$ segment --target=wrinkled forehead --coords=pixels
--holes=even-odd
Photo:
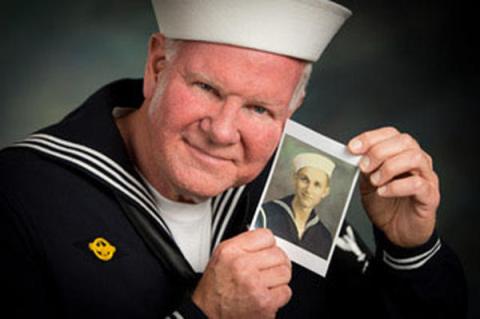
[[[241,55],[250,56],[253,58],[262,59],[278,60],[282,60],[285,62],[289,61],[290,63],[304,65],[307,61],[289,56],[270,52],[262,50],[240,46],[211,42],[204,41],[182,40],[177,40],[181,42],[181,46],[182,50],[192,51],[193,50],[200,52],[203,51],[211,52],[212,51],[221,52],[227,56]]]
[[[302,75],[306,63],[301,60],[281,55],[253,49],[234,46],[230,45],[196,41],[183,41],[178,49],[175,62],[183,68],[188,71],[201,73],[214,78],[213,80],[228,84],[243,86],[258,87],[264,90],[269,88],[273,89],[280,88],[282,92],[270,92],[279,95],[289,93],[289,89],[293,90],[298,83]]]

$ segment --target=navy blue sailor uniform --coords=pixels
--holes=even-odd
[[[325,259],[327,258],[332,242],[332,236],[330,232],[320,220],[318,209],[313,209],[307,220],[303,234],[299,237],[297,228],[294,219],[294,212],[292,208],[293,194],[283,198],[267,202],[261,208],[256,221],[256,227],[267,227],[276,235]]]
[[[205,318],[204,314],[192,303],[191,295],[201,275],[194,272],[178,247],[167,226],[160,216],[150,194],[135,170],[112,116],[113,107],[138,107],[143,103],[142,80],[121,80],[103,87],[58,123],[37,132],[0,152],[0,198],[1,286],[4,292],[0,301],[3,313],[18,318]],[[373,256],[350,225],[344,224],[326,279],[294,264],[292,270],[292,300],[276,314],[281,318],[348,318],[365,315],[371,318],[460,318],[465,314],[466,292],[462,268],[456,256],[436,234],[424,245],[410,249],[399,248],[388,242],[381,232],[376,231],[376,252]],[[212,225],[211,252],[222,241],[246,230],[252,219],[270,168],[270,162],[263,172],[249,184],[229,189],[212,199]]]

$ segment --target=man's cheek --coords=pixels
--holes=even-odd
[[[282,127],[278,124],[270,124],[268,125],[258,125],[255,130],[250,131],[251,138],[255,141],[257,145],[262,146],[266,149],[270,150],[275,148],[279,142],[282,132]]]

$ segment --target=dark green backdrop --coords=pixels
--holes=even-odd
[[[442,203],[438,218],[439,228],[443,236],[458,253],[465,267],[471,295],[470,318],[480,318],[479,295],[480,278],[479,235],[480,216],[474,202],[478,179],[475,152],[479,144],[476,138],[477,121],[473,113],[479,82],[478,35],[474,34],[474,10],[464,3],[452,1],[374,1],[338,1],[350,8],[354,14],[327,50],[320,62],[316,64],[305,105],[293,118],[297,121],[339,141],[346,142],[353,136],[365,130],[391,124],[415,136],[434,159],[435,167],[441,179]],[[0,12],[1,39],[0,56],[1,69],[0,110],[0,146],[4,146],[62,117],[98,87],[120,77],[141,77],[149,34],[157,29],[149,0],[84,0],[80,1],[2,1]],[[347,216],[361,231],[369,244],[373,245],[369,227],[356,194]]]

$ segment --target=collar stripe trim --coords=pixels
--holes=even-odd
[[[234,188],[230,188],[223,194],[222,195],[221,203],[217,211],[214,206],[214,220],[212,230],[212,235],[216,233],[217,226],[222,216],[225,207],[233,192],[234,192]]]
[[[76,165],[81,168],[85,170],[98,177],[112,186],[127,196],[142,207],[146,211],[148,212],[155,221],[162,226],[163,229],[173,238],[171,233],[167,225],[160,219],[158,214],[156,210],[153,210],[139,198],[121,185],[95,168],[84,162],[80,160],[66,155],[39,145],[35,144],[31,142],[19,142],[11,146],[14,147],[23,147],[30,148],[61,159]]]
[[[117,163],[108,157],[101,153],[91,148],[65,140],[50,135],[44,134],[33,134],[28,138],[36,138],[48,140],[57,144],[63,146],[83,152],[92,156],[109,166],[116,171],[126,179],[133,184],[147,196],[152,204],[154,201],[151,195],[141,183]]]
[[[411,270],[419,268],[425,264],[428,261],[439,251],[441,247],[441,242],[439,238],[434,246],[426,252],[416,256],[412,257],[399,259],[395,258],[390,255],[385,251],[383,251],[383,260],[386,264],[395,269],[402,270]]]
[[[220,202],[222,197],[225,193],[225,192],[215,197],[214,198],[212,202],[212,211],[215,212],[217,211],[218,205]]]
[[[153,203],[148,193],[144,189],[137,187],[139,183],[137,181],[135,185],[130,184],[127,180],[123,179],[114,168],[109,167],[109,164],[98,160],[81,151],[76,151],[76,150],[60,146],[52,142],[47,141],[40,137],[38,138],[34,137],[25,139],[24,142],[30,142],[42,144],[56,150],[70,155],[74,155],[81,158],[90,163],[103,170],[122,184],[141,198],[151,209],[155,211],[156,207]],[[124,171],[122,175],[129,174]]]
[[[320,220],[320,218],[315,214],[313,218],[308,221],[305,227],[305,231],[311,227],[316,225]]]
[[[126,195],[137,203],[148,212],[161,227],[173,238],[173,236],[167,225],[161,217],[151,195],[140,182],[117,163],[105,155],[87,146],[75,143],[47,134],[33,134],[23,141],[12,145],[19,147],[27,147],[67,161],[80,167],[98,177]],[[228,223],[240,197],[246,185],[236,188],[231,188],[213,199],[213,210],[214,222],[212,226],[212,234],[216,234],[211,241],[216,243],[212,248],[216,246],[222,237]],[[218,231],[218,227],[221,223],[220,231]]]
[[[273,202],[277,204],[283,208],[288,214],[291,218],[294,223],[295,223],[295,220],[294,215],[292,211],[288,205],[282,201],[278,200],[274,200]]]
[[[273,200],[273,202],[279,205],[284,209],[285,209],[291,218],[294,224],[295,224],[295,221],[294,214],[290,207],[284,202],[280,200]],[[316,225],[320,220],[320,218],[315,213],[314,217],[309,219],[306,224],[304,230],[304,232],[311,227]]]
[[[229,222],[234,211],[236,207],[240,197],[243,192],[244,188],[245,190],[245,185],[243,185],[235,190],[235,194],[232,201],[229,205],[229,208],[223,220],[221,227],[216,236],[216,239],[214,244],[212,247],[212,251],[218,244],[223,236],[224,233],[228,223]]]
[[[260,214],[257,218],[256,224],[257,223],[258,225],[258,220],[260,217],[261,215],[262,221],[262,225],[259,225],[259,227],[268,228],[268,222],[267,218],[266,213],[263,207],[261,205],[260,210]]]

